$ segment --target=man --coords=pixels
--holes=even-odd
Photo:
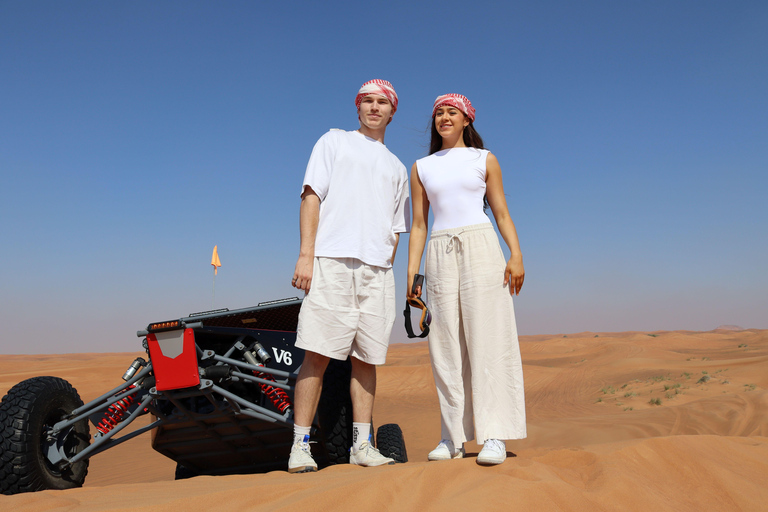
[[[299,317],[296,346],[305,350],[305,357],[297,379],[294,406],[294,440],[288,466],[291,473],[317,471],[308,443],[310,430],[321,394],[323,374],[331,358],[344,360],[351,355],[352,367],[350,390],[353,408],[353,445],[350,451],[350,463],[365,466],[376,466],[394,463],[393,459],[382,456],[370,443],[370,428],[376,383],[376,365],[384,364],[391,331],[396,316],[393,265],[400,233],[408,232],[410,221],[409,192],[407,172],[403,164],[383,144],[386,128],[397,108],[398,99],[392,84],[383,80],[372,80],[363,84],[355,99],[360,126],[357,131],[332,130],[322,136],[313,149],[303,182],[300,212],[301,246],[292,284],[306,293]]]

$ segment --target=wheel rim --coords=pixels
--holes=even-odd
[[[76,437],[72,435],[75,430],[73,425],[59,432],[55,438],[49,440],[50,434],[55,424],[59,422],[65,415],[64,411],[60,409],[55,409],[48,414],[43,422],[40,440],[41,457],[49,473],[59,478],[62,473],[59,464],[77,453],[76,449],[78,444]],[[55,457],[55,461],[51,459]]]

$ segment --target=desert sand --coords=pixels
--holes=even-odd
[[[388,363],[380,368],[374,423],[399,423],[405,434],[409,463],[377,468],[334,466],[313,474],[292,475],[282,471],[260,474],[173,480],[175,463],[152,451],[148,433],[92,458],[84,488],[0,497],[0,511],[199,510],[349,510],[698,511],[768,511],[768,330],[722,330],[707,332],[636,332],[522,336],[529,438],[507,442],[508,460],[498,467],[480,467],[475,460],[480,447],[468,442],[466,460],[427,462],[425,457],[440,439],[439,410],[425,343],[391,345]],[[122,373],[138,353],[0,356],[0,392],[4,393],[17,382],[33,376],[52,375],[69,379],[86,402],[119,384]]]

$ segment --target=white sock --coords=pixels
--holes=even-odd
[[[358,451],[364,442],[369,442],[370,436],[370,431],[371,423],[361,423],[353,422],[353,433],[352,431],[353,439],[353,450]]]
[[[308,443],[310,434],[311,426],[304,427],[294,424],[294,441],[293,439],[294,444],[298,442],[303,442]]]

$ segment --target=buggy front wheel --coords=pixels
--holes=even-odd
[[[71,465],[66,462],[89,445],[90,437],[88,422],[85,418],[54,434],[51,428],[83,404],[76,390],[65,380],[47,376],[28,379],[11,388],[0,404],[0,493],[13,494],[50,489],[67,489],[82,486],[89,466],[87,458]]]

